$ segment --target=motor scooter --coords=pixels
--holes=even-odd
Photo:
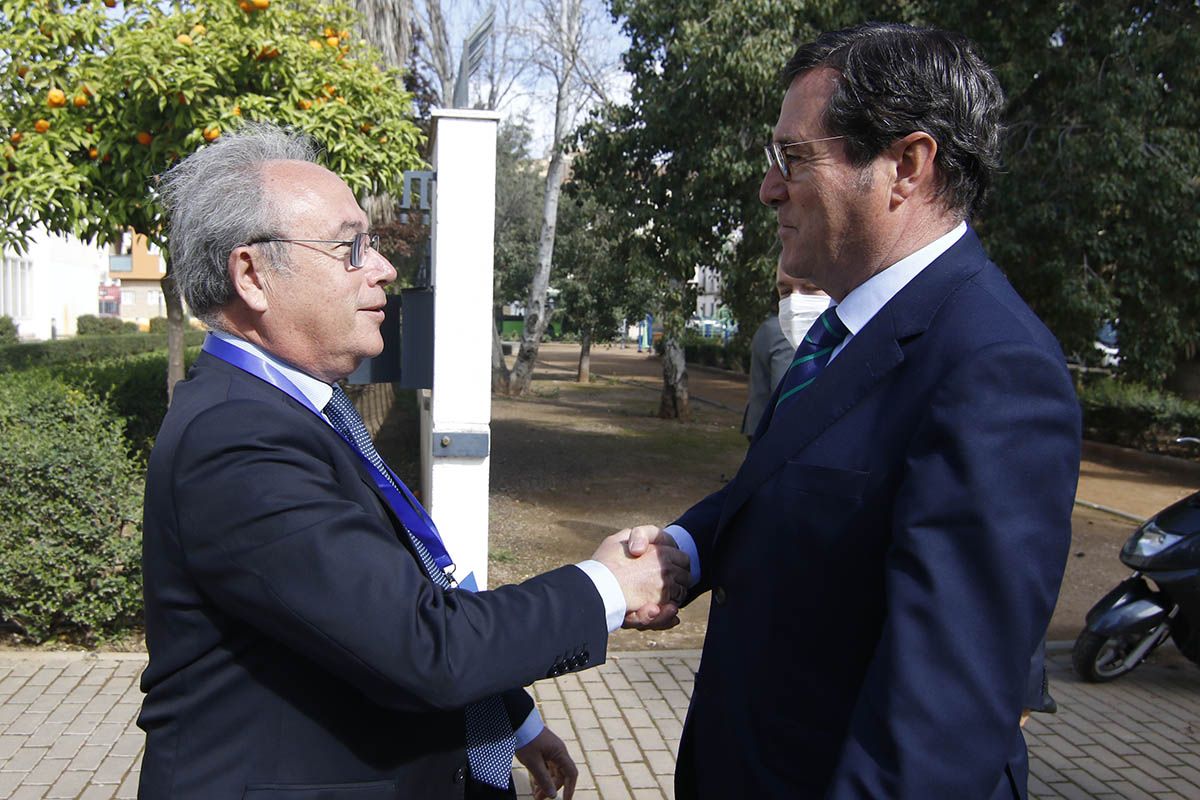
[[[1132,671],[1157,647],[1170,637],[1182,653],[1194,663],[1200,664],[1200,491],[1160,511],[1138,527],[1120,551],[1120,561],[1136,571],[1097,603],[1088,613],[1085,626],[1074,644],[1072,656],[1074,669],[1084,681],[1106,683]],[[1176,441],[1200,444],[1200,439],[1185,437]]]

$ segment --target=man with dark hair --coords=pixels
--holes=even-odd
[[[1080,448],[1080,412],[1059,345],[987,257],[966,219],[981,201],[998,158],[1003,92],[968,40],[954,34],[899,25],[869,24],[821,36],[793,56],[759,198],[777,214],[784,272],[816,283],[834,301],[803,338],[736,477],[665,530],[692,556],[692,596],[712,591],[708,631],[678,758],[677,798],[900,798],[924,800],[1025,798],[1028,760],[1019,725],[1032,655],[1044,636],[1065,567]]]
[[[165,174],[158,191],[172,218],[169,236],[173,273],[191,308],[213,328],[187,380],[178,386],[149,462],[145,502],[144,561],[148,666],[141,680],[146,697],[138,723],[148,734],[138,796],[146,800],[342,800],[515,798],[510,772],[514,755],[531,770],[538,798],[572,793],[577,771],[562,742],[545,727],[521,685],[603,663],[608,632],[623,624],[673,617],[687,578],[686,557],[640,533],[632,544],[628,530],[608,538],[590,560],[492,591],[473,593],[453,584],[449,554],[427,513],[377,454],[365,426],[338,384],[365,358],[380,353],[385,285],[396,277],[349,186],[317,163],[315,149],[304,137],[267,125],[252,125],[196,152]]]

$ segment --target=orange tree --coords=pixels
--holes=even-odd
[[[153,196],[153,178],[182,157],[247,120],[270,120],[309,132],[324,148],[326,166],[344,178],[356,193],[401,192],[403,171],[419,165],[420,133],[413,122],[411,97],[398,70],[383,65],[377,52],[353,32],[358,17],[346,0],[197,0],[168,4],[141,0],[0,0],[0,149],[0,205],[4,212],[0,242],[22,248],[35,226],[107,244],[127,228],[141,232],[164,248],[162,213]],[[182,330],[177,295],[166,280],[169,314]],[[176,371],[182,373],[181,337]]]

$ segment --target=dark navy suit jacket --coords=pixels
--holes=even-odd
[[[145,502],[144,553],[147,642],[151,659],[141,681],[146,695],[139,724],[148,734],[139,795],[143,799],[376,800],[399,798],[463,798],[465,762],[463,707],[481,698],[502,693],[511,716],[519,725],[533,704],[519,687],[539,678],[603,662],[607,636],[602,600],[589,578],[576,567],[564,567],[521,584],[477,594],[439,589],[425,577],[404,533],[357,456],[329,425],[281,391],[207,354],[201,354],[188,380],[178,386],[149,463]]]
[[[1058,344],[987,258],[971,230],[909,283],[851,339],[815,382],[766,417],[735,479],[677,520],[697,541],[703,579],[692,592],[713,591],[709,624],[677,767],[677,797],[963,800],[1025,797],[1027,758],[1019,723],[1033,653],[1046,631],[1065,565],[1079,464],[1080,410]]]

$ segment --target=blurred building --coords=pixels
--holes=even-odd
[[[108,257],[108,280],[119,287],[119,309],[117,314],[122,320],[135,322],[144,330],[152,318],[166,316],[166,308],[161,286],[161,281],[165,273],[165,263],[156,247],[148,243],[144,236],[127,232],[122,237],[120,244],[115,246],[116,252]]]
[[[42,340],[75,334],[77,320],[80,315],[97,313],[97,287],[104,279],[108,268],[107,251],[72,237],[53,235],[39,229],[32,232],[28,250],[23,253],[8,247],[3,248],[0,264],[0,315],[7,315],[16,323],[19,336],[26,340]]]

